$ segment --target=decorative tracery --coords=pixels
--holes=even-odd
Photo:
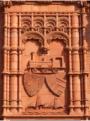
[[[59,31],[61,31],[68,34],[68,30],[69,22],[67,18],[64,18],[60,17],[58,27],[59,27]]]
[[[28,32],[32,31],[32,30],[40,33],[44,36],[45,36],[53,31],[60,31],[67,34],[68,36],[69,32],[69,28],[68,30],[69,24],[69,20],[68,16],[65,16],[59,14],[59,12],[57,16],[57,14],[53,15],[49,15],[45,13],[46,14],[42,14],[41,12],[41,16],[39,13],[39,16],[35,14],[36,15],[31,14],[26,16],[22,16],[22,33],[24,33],[28,31]]]
[[[22,33],[24,33],[28,31],[31,31],[31,18],[29,17],[25,17],[27,18],[23,18],[22,21]]]
[[[56,27],[56,22],[54,18],[47,18],[46,25],[46,32],[47,34],[53,31],[55,31]]]
[[[33,23],[35,24],[33,24],[34,30],[34,31],[38,31],[39,32],[42,34],[44,34],[44,29],[43,31],[44,25],[44,23],[43,18],[39,18],[41,17],[37,18],[39,17],[35,18]]]

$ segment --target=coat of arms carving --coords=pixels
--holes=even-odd
[[[50,109],[55,110],[60,109],[65,107],[65,100],[66,82],[66,64],[67,60],[66,57],[67,57],[65,48],[66,44],[67,41],[65,40],[67,36],[63,36],[65,35],[59,30],[60,31],[55,31],[55,29],[53,25],[52,26],[50,25],[48,29],[48,26],[46,31],[42,29],[43,24],[41,20],[40,22],[42,23],[39,25],[38,20],[35,19],[35,25],[37,24],[38,27],[33,28],[33,32],[31,29],[28,28],[32,25],[31,24],[30,22],[29,26],[24,25],[26,29],[22,29],[23,38],[24,48],[24,54],[23,54],[25,59],[23,60],[24,62],[23,66],[24,66],[25,71],[23,81],[24,88],[26,93],[30,98],[29,104],[28,104],[27,108],[35,110],[36,109]],[[47,37],[44,37],[45,31],[46,33]],[[50,24],[48,20],[47,26]],[[47,20],[49,19],[48,17]]]

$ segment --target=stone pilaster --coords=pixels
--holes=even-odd
[[[8,71],[7,70],[7,59],[8,45],[8,38],[7,40],[8,36],[8,14],[6,12],[4,15],[5,22],[4,25],[4,48],[3,46],[4,54],[4,72]]]
[[[73,103],[73,93],[72,89],[73,91],[72,78],[73,74],[72,73],[72,50],[71,37],[71,16],[69,14],[69,74],[68,72],[69,77],[70,91],[70,107],[69,107],[70,109],[70,113],[71,115],[74,114],[74,111],[73,106],[74,108]]]
[[[8,42],[7,37],[8,27],[7,29],[8,25],[8,15],[6,12],[4,15],[5,22],[4,23],[4,44],[3,48],[4,56],[4,63],[3,76],[3,115],[5,115],[7,110],[7,88],[8,74],[8,61],[7,63],[8,55]]]
[[[83,70],[83,82],[84,80],[83,85],[84,83],[83,87],[84,89],[83,88],[84,96],[84,101],[83,99],[84,103],[84,109],[86,117],[88,114],[88,107],[89,109],[88,102],[88,94],[87,96],[88,92],[88,73],[87,60],[87,47],[86,34],[86,19],[87,21],[86,15],[87,17],[85,10],[85,8],[82,8],[82,29],[83,27],[82,31],[83,30],[82,34],[83,32],[82,37],[83,35],[83,41],[82,39],[83,43],[83,48],[82,46],[83,50],[83,67],[84,65]]]
[[[9,93],[10,95],[9,90],[9,85],[10,87],[9,83],[10,79],[9,73],[10,75],[9,71],[10,72],[9,68],[10,70],[10,15],[8,13],[8,18],[7,22],[8,26],[7,31],[7,43],[8,47],[7,58],[7,67],[8,73],[7,77],[8,75],[7,80],[7,88],[6,86],[7,90],[6,88],[7,96],[7,112],[11,111],[9,109],[10,105],[9,102],[10,104]]]
[[[17,92],[18,94],[17,90],[18,92],[18,86],[17,88],[18,84],[18,78],[17,74],[18,70],[18,49],[17,51],[18,45],[18,28],[17,30],[18,26],[18,16],[16,14],[12,14],[10,20],[10,25],[11,23],[10,28],[11,29],[10,33],[11,31],[10,40],[11,38],[10,43],[11,48],[10,59],[10,65],[11,63],[10,68],[11,75],[10,78],[10,95],[11,107],[12,111],[17,111],[18,99]]]
[[[45,27],[44,34],[44,39],[45,37],[46,39],[46,14],[44,14],[44,29]],[[44,46],[47,47],[48,47],[47,40],[45,39],[44,41]]]
[[[72,65],[73,77],[72,81],[73,87],[73,97],[74,111],[77,113],[75,114],[80,114],[81,112],[81,96],[80,81],[80,64],[79,49],[79,18],[77,14],[78,13],[74,13],[72,16]]]
[[[31,22],[32,20],[31,26],[33,32],[34,25],[33,20],[34,22],[33,16],[33,12],[32,15]]]
[[[22,43],[21,39],[22,41],[21,34],[21,15],[19,15],[19,74],[18,72],[19,78],[19,85],[18,90],[19,88],[18,93],[19,91],[18,96],[18,107],[20,112],[22,109],[22,103],[21,92],[22,78],[23,73],[22,70],[22,59],[23,47]]]

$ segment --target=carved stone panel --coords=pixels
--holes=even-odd
[[[43,111],[47,110],[51,112],[52,110],[55,113],[56,110],[60,111],[63,110],[63,114],[65,109],[66,95],[66,85],[67,77],[66,79],[67,61],[67,57],[65,48],[68,43],[68,32],[64,31],[61,32],[61,30],[56,28],[56,17],[48,16],[46,19],[46,21],[44,21],[44,17],[42,14],[41,17],[34,17],[33,20],[35,21],[31,21],[32,16],[27,17],[23,16],[25,17],[22,16],[22,32],[23,40],[22,38],[24,48],[23,57],[24,58],[23,63],[24,74],[23,83],[23,87],[28,97],[29,95],[30,100],[29,104],[26,107],[26,112],[30,112],[29,113],[33,110],[34,112],[37,111],[39,110],[37,109],[43,110],[41,111],[43,114]],[[68,23],[67,21],[67,25],[68,27]],[[66,24],[65,22],[65,26],[66,28]],[[60,17],[59,20],[61,19]],[[67,20],[68,22],[68,17]],[[62,27],[64,24],[63,22],[63,24]]]
[[[18,1],[12,1],[0,2],[0,6],[1,20],[0,24],[1,38],[0,36],[1,44],[1,51],[0,49],[1,57],[1,83],[1,94],[3,90],[3,94],[1,96],[1,118],[5,119],[18,118],[38,118],[36,117],[43,118],[41,117],[48,118],[58,118],[63,119],[67,118],[84,119],[89,118],[90,109],[89,108],[90,101],[89,100],[89,82],[90,76],[88,70],[90,57],[89,56],[89,44],[90,46],[89,37],[89,13],[87,3],[82,1],[78,2],[73,1],[59,2],[61,1],[44,2],[28,1],[26,0],[22,2]]]

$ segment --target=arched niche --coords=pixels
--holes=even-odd
[[[52,59],[53,57],[55,68],[56,66],[59,67],[60,65],[60,68],[66,68],[67,64],[66,60],[68,60],[67,57],[68,56],[67,53],[66,49],[65,49],[68,45],[68,37],[65,33],[61,32],[58,32],[54,31],[56,32],[51,32],[49,35],[48,33],[47,40],[49,50],[49,54],[51,57]]]
[[[22,59],[23,62],[22,67],[23,65],[23,70],[25,70],[26,69],[28,65],[27,65],[30,60],[37,61],[38,61],[38,51],[41,46],[43,46],[44,42],[44,39],[42,35],[37,32],[28,32],[24,34],[22,40],[23,45],[24,49],[23,54],[23,61]]]
[[[42,45],[44,44],[44,39],[42,35],[38,32],[27,32],[22,35],[22,39],[23,43],[26,43],[28,41],[32,41],[33,43],[33,41],[41,46]]]
[[[58,31],[54,31],[50,33],[47,35],[47,39],[46,37],[48,43],[52,42],[53,40],[56,41],[54,40],[62,42],[63,44],[68,45],[68,41],[69,39],[67,34],[63,32],[58,32],[60,31],[56,32]]]

